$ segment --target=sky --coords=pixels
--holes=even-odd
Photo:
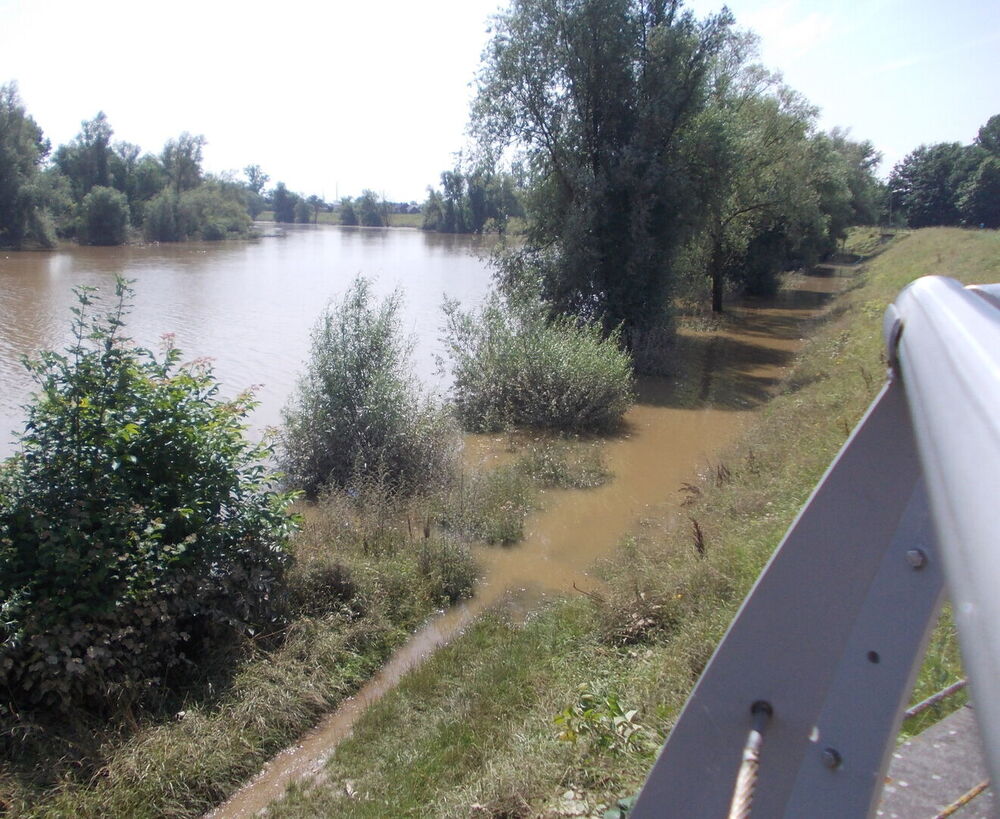
[[[173,0],[169,3],[129,0],[0,0],[0,82],[17,81],[24,104],[55,146],[72,140],[82,123],[104,110],[117,138],[138,144],[146,151],[159,152],[166,140],[186,131],[207,137],[203,166],[210,172],[240,171],[251,162],[293,190],[330,199],[372,189],[393,201],[419,201],[466,145],[469,106],[491,15],[507,5],[501,0],[298,0],[282,3],[247,0]],[[981,125],[1000,110],[1000,0],[729,0],[739,26],[755,30],[761,37],[761,61],[820,109],[819,128],[847,127],[854,139],[871,141],[883,154],[882,174],[918,145],[946,141],[971,142]],[[721,1],[688,0],[699,17],[720,10]]]

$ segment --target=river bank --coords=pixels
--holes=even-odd
[[[1000,235],[929,229],[882,247],[877,233],[855,237],[858,254],[886,250],[852,272],[843,295],[833,301],[773,400],[763,407],[723,455],[678,493],[690,503],[649,512],[600,571],[604,585],[599,594],[569,596],[526,618],[501,608],[482,617],[370,709],[315,777],[295,785],[269,816],[595,816],[640,786],[658,746],[739,603],[805,498],[882,381],[880,320],[884,308],[910,279],[927,274],[953,275],[969,282],[1000,278]],[[961,674],[954,633],[947,616],[936,630],[913,697],[917,700]]]
[[[689,363],[672,384],[649,385],[628,435],[601,446],[617,478],[598,490],[545,490],[544,510],[526,518],[524,547],[478,549],[480,557],[504,563],[522,553],[528,558],[520,573],[481,589],[474,605],[490,611],[444,638],[453,640],[363,714],[329,760],[272,810],[279,815],[525,815],[557,812],[564,800],[591,810],[634,787],[650,764],[650,755],[760,564],[880,381],[878,321],[901,276],[894,268],[888,282],[853,279],[858,270],[831,270],[797,278],[799,299],[754,306],[763,322],[740,330],[737,310],[716,332],[692,331],[682,336]],[[342,619],[333,630],[321,621],[300,625],[279,650],[246,665],[217,692],[179,704],[171,722],[97,735],[101,764],[83,759],[86,749],[67,744],[61,776],[40,789],[20,786],[6,769],[0,783],[3,800],[16,815],[194,815],[220,800],[270,755],[368,678],[423,615],[395,589],[382,591],[410,607],[393,620]],[[645,412],[720,416],[732,425],[679,428],[654,444],[640,418]],[[936,256],[941,267],[962,263],[973,271],[996,252],[994,233],[991,247],[971,241]],[[790,379],[782,380],[817,307],[827,307],[827,320]],[[619,494],[635,459],[644,464],[634,481],[647,495],[631,502]],[[628,742],[609,729],[615,708],[632,715]],[[499,452],[484,441],[484,455],[504,465],[511,442],[500,440]],[[746,430],[750,411],[778,390],[782,392]],[[534,601],[518,593],[527,578],[539,581]],[[414,512],[408,537],[419,542],[422,520]],[[583,695],[599,706],[587,716],[576,708]],[[935,256],[934,245],[921,244],[917,260]],[[668,464],[674,449],[689,460],[682,467]],[[833,284],[855,288],[834,302]],[[856,323],[874,328],[858,341]],[[541,571],[564,560],[565,573]],[[414,559],[416,550],[399,549],[399,559]],[[920,233],[891,250],[907,251]],[[871,263],[872,271],[890,257],[888,253]],[[620,523],[597,529],[616,515]]]
[[[558,490],[547,495],[544,508],[528,516],[524,541],[510,550],[482,549],[476,553],[485,570],[473,599],[429,624],[395,654],[391,666],[295,746],[273,760],[258,779],[211,816],[216,817],[253,816],[280,795],[287,783],[312,778],[360,720],[368,720],[364,710],[380,699],[428,655],[470,626],[478,614],[499,605],[517,618],[533,617],[543,600],[581,593],[596,599],[609,592],[605,582],[592,572],[596,563],[607,558],[638,521],[678,512],[676,489],[697,472],[722,474],[726,467],[714,458],[740,432],[752,410],[767,400],[783,375],[809,324],[849,278],[831,269],[824,275],[794,277],[776,301],[743,305],[711,332],[688,329],[682,332],[675,352],[680,363],[672,378],[641,381],[637,405],[627,414],[628,431],[600,446],[614,480],[587,492]],[[482,455],[496,459],[502,452],[480,442]]]

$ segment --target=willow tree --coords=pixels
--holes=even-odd
[[[526,252],[544,257],[543,292],[556,310],[600,318],[608,331],[620,325],[627,344],[662,320],[671,289],[671,263],[677,249],[700,221],[693,209],[698,187],[690,160],[694,123],[706,104],[709,70],[732,32],[732,16],[726,11],[700,22],[676,0],[514,0],[510,9],[496,18],[479,77],[472,129],[485,153],[494,157],[511,148],[525,154],[534,189],[527,202],[529,229]]]
[[[818,193],[808,181],[811,154],[808,136],[816,112],[800,96],[780,83],[779,78],[752,64],[737,65],[745,56],[725,60],[724,74],[713,82],[712,100],[699,122],[698,156],[705,171],[701,174],[699,195],[704,207],[704,227],[701,239],[709,246],[706,256],[713,311],[722,311],[725,280],[764,279],[757,263],[764,256],[767,269],[772,258],[785,255],[787,234],[795,231],[795,226],[818,218]]]

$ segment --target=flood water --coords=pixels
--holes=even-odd
[[[610,552],[649,515],[679,510],[681,485],[712,467],[745,424],[751,412],[770,397],[800,347],[808,325],[846,281],[847,272],[822,267],[811,274],[794,276],[777,299],[736,304],[719,330],[683,333],[678,345],[675,377],[643,380],[639,385],[639,400],[626,415],[627,432],[602,444],[602,451],[615,478],[598,489],[549,491],[543,509],[528,517],[525,540],[511,548],[481,547],[475,550],[484,574],[473,598],[433,619],[401,648],[379,674],[299,742],[273,759],[255,780],[209,816],[215,819],[255,816],[281,795],[288,783],[317,775],[340,741],[348,737],[367,707],[392,690],[405,674],[464,629],[481,612],[507,598],[528,612],[545,596],[600,591],[600,582],[592,573],[595,563]],[[505,440],[477,438],[470,442],[482,460],[503,460]]]
[[[402,329],[414,337],[413,363],[420,378],[435,384],[435,354],[440,353],[441,304],[445,294],[469,306],[478,303],[489,287],[490,275],[485,258],[494,240],[485,237],[451,236],[408,229],[373,229],[324,226],[288,226],[283,238],[272,236],[250,242],[157,244],[108,248],[74,247],[50,252],[0,252],[0,459],[13,451],[11,431],[24,427],[23,409],[34,386],[20,358],[69,343],[73,286],[96,286],[111,297],[116,274],[135,281],[135,306],[127,321],[127,334],[140,344],[158,352],[163,334],[172,333],[186,360],[210,356],[226,395],[232,396],[255,384],[260,405],[251,418],[251,435],[280,422],[280,412],[308,356],[310,329],[326,303],[342,294],[359,273],[371,278],[377,296],[399,288],[403,291]]]

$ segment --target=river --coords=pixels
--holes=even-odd
[[[281,411],[308,356],[310,330],[323,306],[341,295],[359,273],[372,279],[375,294],[386,294],[399,287],[403,292],[402,326],[414,339],[413,361],[416,372],[426,383],[440,385],[434,357],[440,353],[441,304],[446,294],[468,306],[478,303],[491,285],[486,257],[496,239],[485,237],[453,236],[407,229],[344,228],[331,226],[287,226],[283,235],[246,242],[157,244],[116,247],[71,247],[54,251],[24,252],[0,251],[0,459],[13,451],[12,431],[24,427],[24,406],[34,386],[20,359],[46,349],[60,349],[69,343],[73,286],[94,286],[111,295],[116,275],[135,280],[135,306],[127,321],[127,332],[137,343],[158,351],[162,335],[172,332],[185,360],[210,357],[227,396],[256,384],[260,405],[251,418],[251,435],[259,436],[266,427],[280,423]]]

